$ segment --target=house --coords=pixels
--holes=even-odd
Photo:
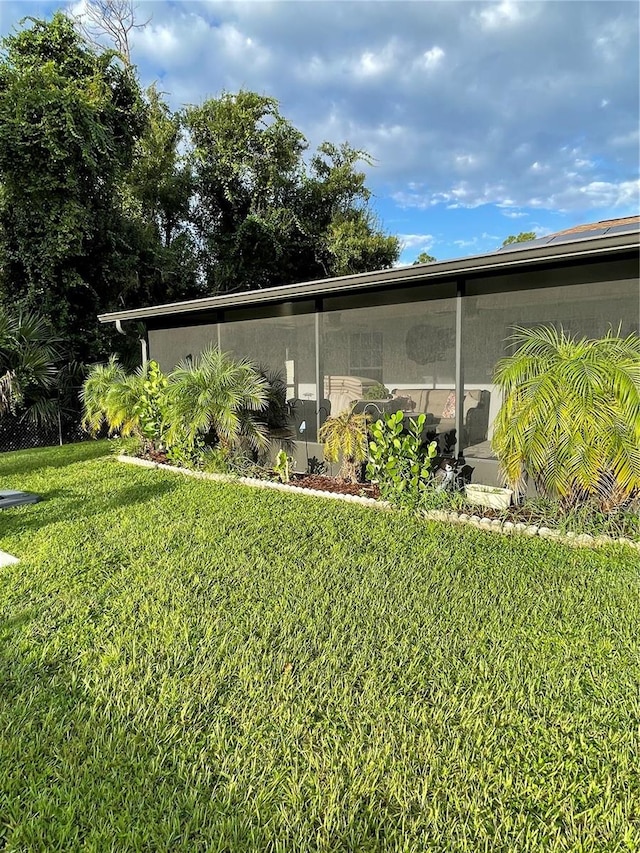
[[[261,366],[280,371],[286,382],[301,469],[311,455],[322,457],[316,434],[324,419],[353,404],[373,414],[401,410],[409,417],[425,413],[428,431],[437,438],[443,451],[462,455],[477,470],[473,477],[489,483],[497,479],[497,464],[491,449],[492,423],[502,401],[492,380],[496,362],[508,353],[514,328],[553,324],[577,335],[602,336],[612,327],[623,335],[640,330],[640,289],[639,272],[640,216],[591,224],[524,243],[515,243],[488,254],[150,307],[100,315],[102,323],[144,322],[148,334],[144,347],[165,371],[212,343],[233,354],[248,357]]]

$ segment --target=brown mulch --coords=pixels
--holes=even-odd
[[[379,500],[380,494],[378,485],[369,483],[350,483],[335,477],[320,475],[298,474],[293,473],[290,480],[290,485],[315,491],[324,491],[339,494],[362,496]],[[153,450],[140,455],[144,458],[159,464],[170,464],[165,452]]]
[[[313,490],[318,490],[340,494],[361,496],[378,499],[380,496],[378,485],[369,483],[349,483],[334,477],[320,475],[298,474],[293,474],[290,480],[290,484],[297,487]]]

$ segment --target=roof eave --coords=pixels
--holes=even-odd
[[[107,313],[97,316],[101,323],[131,320],[137,320],[174,314],[186,314],[296,299],[314,298],[346,291],[352,291],[389,284],[410,284],[421,280],[425,282],[482,272],[503,271],[546,261],[563,260],[621,252],[640,247],[640,232],[631,232],[613,237],[588,238],[556,245],[537,246],[530,249],[517,248],[510,252],[501,252],[427,264],[393,268],[335,278],[317,280],[234,294],[227,294],[199,299]]]

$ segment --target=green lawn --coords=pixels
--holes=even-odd
[[[0,547],[21,558],[21,564],[0,569],[0,849],[11,851],[471,851],[640,851],[640,574],[638,554],[618,547],[582,552],[547,542],[421,522],[406,515],[124,466],[105,456],[106,444],[1,455],[2,487],[35,490],[47,499],[35,506],[0,512]]]

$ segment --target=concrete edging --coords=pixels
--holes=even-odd
[[[594,536],[587,534],[579,534],[569,531],[565,533],[544,526],[530,525],[523,522],[513,522],[444,510],[425,510],[420,513],[427,520],[472,526],[485,531],[507,535],[535,536],[574,547],[598,547],[604,545],[618,544],[630,547],[640,552],[640,543],[624,537],[615,538],[606,535]],[[359,504],[379,509],[392,509],[390,502],[354,495],[346,495],[323,491],[306,489],[286,484],[248,477],[203,472],[155,462],[125,455],[120,455],[116,457],[119,462],[178,473],[195,478],[220,482],[239,483],[255,487],[326,498]]]
[[[21,561],[16,557],[4,551],[0,551],[0,567],[17,564]]]

